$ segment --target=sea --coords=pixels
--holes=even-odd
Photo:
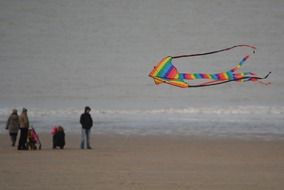
[[[6,134],[5,126],[12,109],[18,109],[19,114],[23,107],[27,108],[31,125],[39,132],[50,132],[54,126],[62,125],[67,133],[80,133],[79,117],[85,106],[91,106],[91,113],[95,123],[92,132],[96,134],[145,135],[170,135],[236,138],[284,139],[284,82],[283,78],[284,66],[283,62],[284,32],[284,1],[280,0],[111,0],[48,0],[14,0],[0,2],[0,133]],[[211,87],[183,89],[164,84],[156,85],[148,75],[153,68],[163,57],[212,51],[233,46],[240,44],[249,44],[257,47],[254,55],[249,48],[236,48],[232,50],[212,55],[180,59],[174,63],[180,72],[204,72],[213,73],[225,71],[236,65],[247,53],[252,55],[242,67],[240,71],[255,72],[261,77],[271,72],[269,78],[263,81],[268,84],[256,82],[233,82]],[[188,81],[194,83],[203,81]]]

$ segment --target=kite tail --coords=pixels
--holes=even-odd
[[[243,64],[249,59],[250,55],[247,55],[243,58],[242,58],[240,62],[234,67],[226,72],[217,73],[213,74],[203,73],[180,73],[179,79],[184,80],[184,79],[186,80],[205,79],[222,80],[222,81],[227,80],[233,80],[237,79],[242,78],[245,76],[247,77],[250,76],[254,76],[257,74],[250,72],[246,72],[236,73],[236,71],[240,69]],[[233,47],[237,47],[239,46],[235,46]],[[249,46],[252,47],[254,46]],[[228,48],[231,49],[233,48]]]
[[[238,70],[238,68],[239,70],[241,66],[249,59],[250,55],[246,55],[240,62],[240,63],[231,69],[230,72],[234,72]]]
[[[245,77],[229,80],[220,81],[216,80],[217,81],[211,81],[199,84],[193,85],[188,85],[188,87],[196,88],[198,87],[202,87],[218,85],[227,83],[235,81],[243,81],[241,80],[248,81],[256,81],[262,84],[267,85],[271,84],[270,82],[264,83],[266,82],[260,81],[260,80],[268,78],[271,73],[270,71],[265,77],[260,77],[244,76]]]
[[[240,47],[247,47],[253,49],[253,53],[255,53],[256,47],[254,46],[243,44],[239,45],[237,45],[230,47],[214,51],[202,53],[190,54],[185,55],[173,56],[172,58],[174,59],[187,57],[191,57],[200,56],[213,54],[221,52],[228,51],[235,48]]]

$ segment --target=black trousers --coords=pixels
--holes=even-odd
[[[28,148],[26,146],[28,133],[28,128],[20,128],[20,136],[18,148],[20,150],[24,150]]]

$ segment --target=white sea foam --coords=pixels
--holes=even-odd
[[[284,136],[284,129],[282,126],[284,122],[284,107],[247,106],[238,106],[236,107],[193,107],[181,109],[172,109],[134,110],[92,110],[92,114],[95,121],[95,129],[96,133],[135,134],[145,135],[154,134],[164,134],[218,136],[258,137],[272,138]],[[79,117],[82,110],[69,108],[62,110],[48,110],[30,109],[29,114],[32,123],[39,131],[48,132],[55,125],[63,125],[66,131],[80,133]],[[0,109],[0,117],[3,124],[10,110],[8,109]]]
[[[229,115],[247,115],[248,117],[251,115],[276,115],[274,116],[280,115],[280,116],[284,115],[284,107],[280,106],[270,106],[272,107],[266,106],[220,106],[222,107],[215,106],[209,107],[198,107],[178,108],[156,109],[147,109],[149,110],[141,109],[127,109],[123,110],[119,109],[92,110],[93,114],[104,115],[136,115],[143,114],[147,115],[172,114],[200,114]],[[71,108],[59,109],[47,110],[35,108],[29,109],[29,115],[32,117],[70,117],[75,116],[81,114],[82,109]],[[0,116],[7,115],[11,110],[11,108],[0,108]]]

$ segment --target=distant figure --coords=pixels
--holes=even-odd
[[[59,127],[55,127],[52,129],[53,141],[53,149],[57,149],[55,148],[60,147],[60,149],[63,149],[65,145],[65,134],[64,130],[62,126],[57,126]]]
[[[93,125],[93,121],[91,116],[90,114],[91,108],[87,106],[86,105],[85,110],[83,114],[82,113],[80,119],[80,123],[82,126],[81,143],[81,149],[84,149],[85,145],[85,141],[86,143],[87,149],[91,149],[90,142],[90,132]]]
[[[17,135],[19,130],[19,117],[17,113],[17,110],[15,109],[14,108],[11,114],[8,119],[6,126],[6,129],[9,130],[9,134],[12,142],[12,146],[14,147],[17,139]]]
[[[33,129],[32,125],[30,129],[28,129],[28,134],[27,149],[34,150],[41,150],[41,145],[42,147],[41,142],[39,136],[36,132],[34,128]]]
[[[37,141],[36,136],[34,134],[32,129],[28,129],[28,135],[27,139],[28,137],[27,145],[27,149],[34,150],[38,149],[37,148],[36,145]]]
[[[28,134],[29,125],[29,121],[27,113],[29,111],[25,108],[23,108],[22,112],[19,118],[20,128],[20,132],[21,132],[19,141],[18,150],[27,150],[27,145],[26,147]]]

